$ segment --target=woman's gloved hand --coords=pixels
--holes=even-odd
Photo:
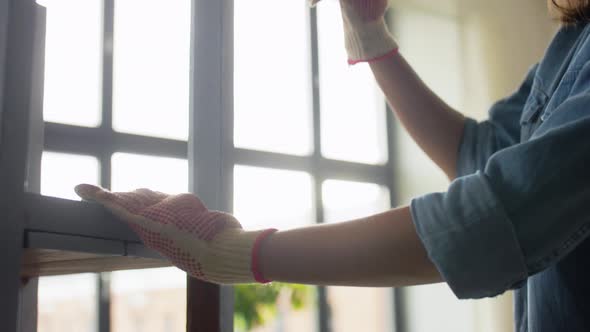
[[[339,0],[344,24],[345,44],[349,59],[349,64],[355,64],[361,62],[371,62],[396,53],[398,48],[397,44],[389,31],[385,22],[385,13],[388,7],[388,0]],[[310,5],[314,6],[321,0],[310,0]]]
[[[145,245],[159,252],[170,260],[176,266],[196,278],[205,281],[222,284],[229,284],[259,282],[267,282],[258,270],[257,253],[260,241],[277,230],[247,231],[243,230],[239,222],[230,214],[208,210],[196,196],[191,194],[170,195],[145,189],[140,189],[130,192],[111,192],[92,185],[82,184],[75,187],[76,193],[85,200],[101,204],[117,216],[127,222],[139,236]]]

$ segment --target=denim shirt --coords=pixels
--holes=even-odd
[[[533,66],[519,89],[512,95],[494,104],[490,111],[488,120],[479,123],[467,118],[457,161],[459,177],[452,182],[447,192],[430,194],[411,200],[412,216],[416,229],[432,260],[458,298],[491,297],[515,288],[515,323],[517,332],[566,331],[590,331],[590,35],[590,24],[560,28],[539,64]]]

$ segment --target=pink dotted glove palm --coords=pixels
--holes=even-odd
[[[339,0],[341,8],[344,26],[345,44],[349,59],[349,64],[355,64],[361,62],[368,62],[375,61],[393,54],[397,52],[398,46],[388,29],[385,20],[385,14],[388,7],[388,0]],[[315,6],[320,0],[309,0],[311,6]]]
[[[230,284],[258,282],[267,282],[258,271],[257,253],[260,241],[277,230],[247,231],[243,230],[239,222],[230,214],[208,210],[196,196],[191,194],[170,195],[145,189],[140,189],[130,192],[115,193],[92,185],[83,184],[76,186],[75,191],[81,198],[101,204],[128,224],[139,236],[145,245],[159,252],[170,260],[176,266],[197,279],[220,284]]]

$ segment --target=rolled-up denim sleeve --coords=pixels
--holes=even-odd
[[[418,233],[431,259],[458,298],[479,298],[497,295],[514,286],[529,276],[546,268],[566,255],[589,236],[590,231],[590,136],[590,94],[586,89],[566,99],[536,131],[529,141],[511,146],[496,152],[487,161],[483,170],[459,178],[452,182],[447,192],[430,194],[414,199],[411,203],[412,217]]]
[[[520,139],[520,129],[519,120],[527,99],[530,94],[538,65],[534,65],[530,69],[524,80],[518,89],[510,96],[495,103],[488,112],[489,116],[487,120],[479,123],[470,118],[466,119],[464,130],[459,149],[457,161],[457,172],[458,176],[462,176],[474,173],[479,170],[483,171],[489,157],[496,152],[507,147],[518,143]]]

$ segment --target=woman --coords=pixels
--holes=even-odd
[[[386,0],[341,0],[349,63],[368,62],[396,115],[419,145],[452,181],[447,192],[430,194],[414,199],[411,204],[369,217],[336,224],[320,225],[280,232],[275,230],[245,231],[232,215],[207,209],[195,196],[187,194],[172,196],[143,189],[125,193],[112,193],[88,184],[75,188],[81,197],[101,203],[128,222],[148,246],[160,251],[180,268],[197,278],[216,283],[239,283],[277,281],[323,285],[376,286],[404,286],[446,281],[459,298],[477,298],[497,295],[516,288],[516,331],[590,331],[590,215],[585,208],[590,204],[590,178],[586,166],[590,164],[590,28],[586,23],[590,8],[590,1],[550,2],[549,8],[556,11],[563,24],[541,61],[532,67],[524,82],[514,94],[496,103],[490,110],[489,120],[479,123],[464,117],[444,103],[425,86],[398,51],[396,43],[387,30],[383,17],[387,7]]]

